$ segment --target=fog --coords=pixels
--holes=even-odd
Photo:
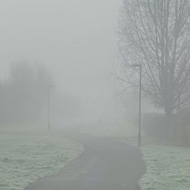
[[[121,6],[121,1],[109,0],[103,0],[93,1],[85,0],[79,1],[43,0],[23,1],[25,0],[13,1],[2,0],[0,3],[0,21],[2,30],[0,37],[0,72],[2,81],[7,81],[10,77],[10,66],[21,62],[30,65],[42,65],[49,73],[53,80],[54,86],[50,91],[50,102],[51,120],[55,122],[59,117],[66,122],[100,122],[116,122],[117,118],[124,119],[125,109],[120,102],[116,111],[116,102],[114,94],[116,90],[116,82],[111,75],[117,54],[117,50],[118,36],[117,32],[119,13]],[[64,99],[58,109],[56,103],[58,99]],[[47,105],[44,105],[44,112],[47,110]],[[70,103],[64,104],[68,99]],[[63,110],[59,114],[57,110]],[[71,118],[68,114],[71,113]]]
[[[15,190],[53,189],[104,190],[127,189],[131,190],[144,189],[189,189],[190,183],[190,162],[189,158],[190,136],[190,32],[190,0],[178,0],[174,1],[166,0],[84,0],[0,0],[0,150],[0,189]]]

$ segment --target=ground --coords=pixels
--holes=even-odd
[[[60,190],[64,189],[71,190],[116,190],[114,189],[123,190],[139,190],[138,181],[145,172],[145,165],[142,159],[139,149],[113,139],[104,137],[94,137],[90,135],[84,134],[78,134],[72,137],[73,138],[78,141],[84,146],[84,150],[82,154],[68,165],[65,168],[55,175],[48,177],[46,177],[28,186],[25,190],[53,190]]]
[[[142,133],[142,144],[141,151],[147,168],[146,172],[139,181],[139,184],[142,190],[189,190],[190,184],[190,148],[188,147],[173,146],[169,146],[164,142],[146,135]],[[87,132],[96,136],[107,136],[112,137],[122,142],[124,142],[133,146],[137,146],[137,136],[138,132],[137,128],[133,125],[129,124],[126,124],[121,127],[119,125],[117,131],[114,127],[113,130],[105,130],[105,128],[94,128]]]
[[[63,133],[59,133],[59,136],[49,137],[45,134],[43,138],[35,137],[31,135],[27,136],[9,135],[1,135],[0,140],[0,174],[1,172],[0,181],[0,190],[21,190],[29,183],[38,179],[46,175],[50,175],[57,172],[71,160],[78,155],[81,150],[81,146],[77,143],[67,139],[63,139]],[[143,136],[142,142],[143,146],[140,151],[143,153],[143,158],[147,166],[147,171],[138,182],[142,190],[189,190],[190,182],[190,158],[190,148],[166,146],[162,144],[162,145],[156,142],[151,138]],[[125,149],[119,148],[121,144],[113,145],[105,136],[109,137],[109,139],[116,139],[123,142],[126,142],[134,147],[137,145],[136,130],[131,133],[131,130],[122,129],[115,132],[115,129],[109,131],[104,129],[94,131],[95,128],[88,133],[95,136],[103,136],[103,147],[100,142],[98,143],[90,143],[94,146],[85,147],[90,150],[78,157],[80,158],[72,161],[73,166],[69,165],[66,166],[65,170],[69,171],[73,171],[74,167],[79,166],[78,172],[83,172],[82,179],[88,177],[89,180],[94,178],[89,176],[87,170],[91,171],[96,168],[95,173],[91,172],[93,176],[97,176],[97,172],[101,172],[112,165],[116,165],[114,161],[118,159],[116,155],[121,155],[120,151],[126,150],[131,153],[122,156],[127,158],[130,154],[136,154],[134,150],[129,148]],[[106,151],[101,151],[106,154],[101,158],[97,152],[101,149]],[[83,168],[85,160],[84,157],[88,160],[87,169]],[[98,159],[102,158],[106,162],[99,163]],[[121,188],[125,189],[125,183],[119,183],[123,185]],[[109,152],[111,149],[112,146],[114,155]],[[107,160],[110,160],[111,164],[107,165]],[[45,161],[44,157],[49,158]],[[76,164],[79,160],[80,164]],[[79,142],[83,144],[86,142]]]
[[[190,184],[190,148],[169,146],[160,146],[153,145],[155,146],[147,146],[142,148],[143,156],[147,166],[147,171],[146,173],[139,182],[140,185],[142,190],[177,190],[189,190]]]
[[[51,175],[57,172],[73,159],[78,156],[81,152],[83,148],[80,144],[71,140],[65,138],[55,137],[42,136],[20,135],[6,135],[1,134],[0,139],[0,190],[23,190],[28,184],[41,178],[48,175]]]

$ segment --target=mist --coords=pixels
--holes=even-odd
[[[190,183],[190,162],[189,158],[190,146],[190,32],[190,0],[180,0],[174,1],[164,0],[41,0],[0,0],[0,7],[0,153],[0,189],[13,190],[34,190],[39,189],[50,190],[55,189],[76,190],[113,190],[168,189],[189,189]]]
[[[22,96],[17,95],[17,103],[11,102],[15,94],[19,94],[16,86],[12,82],[12,93],[13,97],[6,100],[1,107],[2,117],[1,128],[17,130],[22,129],[28,130],[41,129],[46,130],[49,122],[52,130],[62,129],[67,130],[72,128],[90,133],[95,131],[100,135],[105,135],[106,131],[111,131],[112,134],[119,130],[119,125],[125,130],[131,127],[134,129],[133,120],[136,120],[138,115],[137,104],[131,106],[131,99],[128,106],[124,106],[121,97],[116,101],[117,82],[112,75],[114,65],[118,56],[118,21],[121,5],[121,1],[110,0],[100,1],[90,1],[84,0],[80,1],[62,1],[40,0],[28,1],[21,0],[17,1],[0,1],[0,20],[2,27],[0,42],[0,76],[2,83],[5,88],[12,78],[11,69],[22,63],[28,66],[24,67],[34,73],[39,73],[39,69],[44,70],[47,76],[44,79],[43,86],[30,89],[30,84],[26,85],[30,92],[33,100],[25,96],[25,102],[26,106],[21,106],[23,103]],[[23,90],[23,85],[19,83],[20,94],[26,94],[27,90]],[[49,95],[47,91],[49,83],[53,85],[49,90]],[[41,107],[34,105],[40,101]],[[23,76],[22,80],[26,80],[27,76]],[[129,108],[136,106],[133,111]],[[133,103],[139,98],[135,97]],[[33,84],[36,79],[33,76]],[[12,113],[8,113],[11,108]],[[49,117],[48,114],[48,105],[49,107]],[[51,82],[48,81],[50,76]],[[49,106],[48,103],[48,95],[49,97]]]
[[[20,0],[18,1],[1,1],[0,21],[2,28],[0,39],[1,43],[0,48],[0,60],[1,62],[0,67],[1,79],[6,80],[10,74],[10,63],[23,62],[27,64],[38,64],[42,65],[50,71],[55,85],[56,89],[66,96],[71,96],[80,106],[81,111],[87,120],[113,120],[115,112],[114,97],[114,81],[110,75],[116,55],[117,43],[117,23],[120,6],[120,1],[89,1],[85,0],[81,1],[60,1],[40,0],[28,1]]]

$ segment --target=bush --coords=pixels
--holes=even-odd
[[[167,125],[166,118],[164,114],[151,114],[145,115],[143,125],[144,132],[150,136],[155,137],[163,141],[163,140],[176,145],[185,146],[190,146],[190,110],[188,109],[184,109],[179,112],[172,115],[171,120],[172,132],[173,130],[172,138],[170,138],[169,132],[169,128]]]
[[[182,110],[178,113],[173,116],[175,116],[174,118],[176,125],[175,129],[174,130],[174,142],[178,144],[178,145],[189,146],[190,146],[190,121],[189,114],[190,116],[190,111],[189,109],[185,109],[183,110]]]
[[[168,138],[168,128],[166,127],[166,123],[164,114],[146,114],[148,115],[144,115],[143,120],[143,129],[146,134],[150,136],[155,137],[162,140],[167,140]]]

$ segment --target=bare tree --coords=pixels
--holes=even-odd
[[[186,106],[189,105],[190,97],[190,0],[123,0],[123,7],[121,12],[121,16],[119,32],[120,42],[119,44],[122,61],[128,66],[134,64],[142,64],[143,68],[143,89],[144,93],[151,101],[155,106],[164,109],[165,113],[168,118],[172,115],[173,111]],[[127,80],[131,83],[135,82],[134,76],[131,72],[132,68],[127,70]]]

